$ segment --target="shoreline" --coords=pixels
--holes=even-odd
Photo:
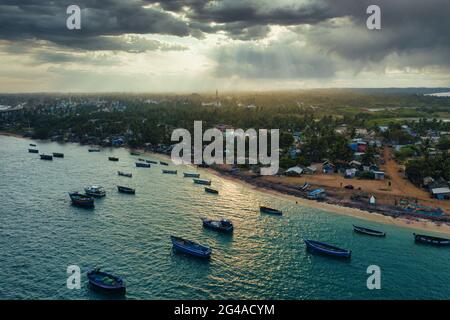
[[[236,183],[262,193],[268,193],[272,195],[281,197],[302,206],[318,209],[334,214],[338,214],[389,225],[393,225],[399,227],[426,231],[443,234],[450,235],[450,225],[444,222],[439,224],[432,220],[410,216],[409,218],[399,217],[395,217],[377,212],[372,212],[358,208],[345,206],[324,201],[320,202],[303,198],[302,197],[275,189],[270,184],[260,185],[250,182],[249,179],[245,179],[238,176],[232,176],[224,171],[217,168],[203,168],[193,165],[196,169],[204,170],[216,176]],[[171,159],[168,155],[149,151],[139,148],[122,147],[131,153],[132,150],[144,154],[160,156],[167,159]],[[8,132],[0,131],[0,136],[6,136],[24,139],[34,140],[36,139],[26,138],[21,135]]]

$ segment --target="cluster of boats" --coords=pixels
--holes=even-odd
[[[55,158],[64,158],[64,154],[62,153],[55,152],[51,154],[43,154],[45,153],[40,154],[40,158],[41,160],[45,160],[52,161],[54,157]],[[36,144],[30,144],[28,145],[32,148],[28,148],[28,152],[30,153],[37,154],[39,153],[39,149],[38,151]]]
[[[352,251],[350,250],[344,249],[325,243],[312,240],[304,239],[306,246],[308,251],[334,257],[341,258],[350,258]],[[426,244],[430,245],[439,246],[450,246],[450,239],[447,239],[433,236],[417,234],[413,233],[414,237],[416,243]],[[376,230],[364,227],[353,225],[353,229],[355,233],[363,234],[376,237],[386,237],[386,233],[381,231]]]

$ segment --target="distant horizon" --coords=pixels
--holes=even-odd
[[[427,90],[431,90],[437,93],[445,93],[450,92],[450,87],[425,87],[422,86],[418,87],[327,87],[287,89],[257,90],[225,90],[221,91],[220,88],[215,90],[195,91],[40,91],[32,92],[34,91],[20,92],[0,92],[0,95],[21,95],[19,94],[30,95],[35,94],[40,95],[51,94],[60,95],[68,95],[72,94],[77,95],[89,95],[96,94],[100,95],[105,94],[134,94],[138,95],[142,94],[157,95],[191,95],[196,94],[203,95],[201,94],[209,95],[216,94],[216,90],[219,94],[235,94],[258,93],[284,93],[282,92],[290,93],[298,91],[308,91],[347,90],[351,91],[352,90],[358,91],[369,90],[379,91],[388,90],[393,90],[404,91],[409,90],[414,91]]]

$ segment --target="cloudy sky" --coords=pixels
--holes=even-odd
[[[142,0],[0,0],[0,92],[77,92],[81,91],[196,92],[216,90],[267,90],[327,87],[375,87],[450,86],[450,1],[446,0],[170,0],[163,1]],[[382,12],[382,30],[371,31],[366,28],[366,8],[372,4],[380,5]],[[77,4],[81,9],[81,30],[68,30],[66,26],[67,6]]]

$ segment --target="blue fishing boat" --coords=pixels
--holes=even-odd
[[[425,235],[417,234],[414,233],[415,241],[415,242],[420,243],[432,245],[437,246],[450,246],[450,239],[443,238],[439,237]]]
[[[199,178],[200,176],[200,174],[198,173],[194,173],[184,172],[183,175],[184,173],[184,177],[186,177]]]
[[[307,250],[311,252],[318,253],[334,257],[343,258],[350,258],[351,256],[351,250],[342,249],[328,244],[316,241],[304,239],[305,245],[306,243]]]
[[[199,244],[189,240],[186,240],[180,237],[172,236],[171,235],[171,239],[173,246],[173,248],[181,252],[183,252],[197,257],[204,258],[210,258],[212,252],[211,248]]]
[[[203,179],[193,179],[193,181],[195,184],[206,185],[211,185],[211,180]]]
[[[162,170],[162,173],[165,174],[175,174],[175,175],[177,174],[177,170]]]
[[[87,273],[88,280],[91,287],[93,289],[99,290],[106,293],[114,294],[118,294],[122,295],[126,293],[126,287],[124,281],[121,277],[116,276],[106,272],[100,271],[100,267],[95,269],[91,270]]]
[[[48,160],[52,161],[53,160],[53,156],[51,155],[41,154],[40,156],[41,160]]]
[[[94,206],[94,198],[77,192],[70,192],[69,195],[71,199],[73,205],[80,207],[89,208],[93,208]]]
[[[137,162],[135,163],[136,167],[145,168],[150,168],[151,166],[151,165],[147,163],[143,163]]]
[[[101,186],[89,186],[84,188],[86,195],[99,198],[107,196],[106,195],[106,193],[105,189]]]
[[[205,218],[201,218],[201,219],[203,223],[203,227],[222,232],[229,233],[233,232],[234,227],[231,221],[226,219],[217,220],[213,220]]]

